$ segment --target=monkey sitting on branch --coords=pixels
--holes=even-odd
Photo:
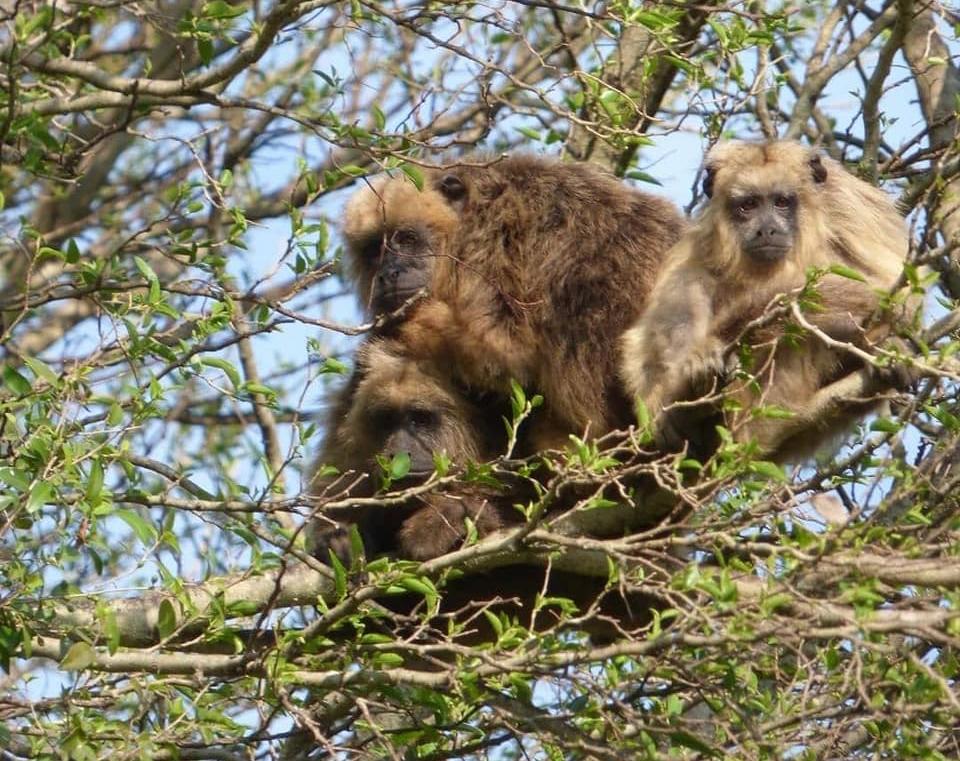
[[[428,463],[433,452],[443,450],[458,463],[489,459],[504,452],[503,418],[508,416],[510,379],[546,397],[546,405],[526,425],[518,456],[566,445],[569,434],[601,434],[630,424],[633,410],[617,378],[616,338],[637,318],[667,251],[685,229],[685,219],[671,202],[630,188],[593,167],[519,155],[425,170],[421,186],[404,176],[378,178],[348,202],[344,226],[347,272],[370,316],[408,307],[383,325],[360,352],[357,373],[335,403],[319,462],[371,475],[354,495],[371,496],[375,490],[376,457],[390,454],[399,440],[418,450],[409,454]],[[346,556],[344,523],[358,523],[368,554],[390,550],[403,557],[426,559],[453,549],[464,536],[464,517],[471,517],[482,534],[519,515],[472,492],[455,496],[432,495],[402,508],[339,510],[340,527],[319,521],[313,533],[320,558],[330,549]],[[367,424],[369,412],[388,398],[384,375],[403,391],[389,396],[411,406],[439,396],[437,437],[404,435],[393,424],[379,427]],[[320,479],[310,488],[314,495],[329,495],[329,479]],[[427,296],[413,299],[424,288]]]
[[[534,426],[533,445],[540,449],[563,446],[570,433],[598,435],[630,424],[633,410],[617,378],[616,338],[637,319],[667,252],[685,230],[685,218],[669,200],[635,190],[592,166],[529,156],[511,156],[425,170],[421,188],[404,175],[376,179],[356,194],[346,206],[345,227],[347,271],[371,316],[396,309],[424,287],[428,295],[382,332],[398,337],[411,357],[444,362],[452,378],[469,390],[507,394],[510,378],[545,397],[546,404]]]
[[[492,460],[507,451],[508,443],[503,417],[508,414],[495,396],[485,399],[466,394],[450,377],[443,365],[427,360],[411,360],[396,340],[374,338],[360,346],[351,378],[334,398],[329,413],[324,441],[312,471],[311,494],[329,499],[349,499],[347,508],[326,512],[312,523],[308,536],[314,554],[324,560],[331,549],[344,561],[350,557],[349,536],[343,525],[357,524],[368,557],[387,551],[407,559],[426,560],[453,550],[465,537],[465,518],[470,517],[480,533],[489,533],[520,517],[513,509],[462,486],[455,495],[434,491],[386,506],[374,497],[386,487],[401,489],[423,483],[435,472],[435,456],[444,456],[455,466]],[[322,475],[321,466],[336,468],[336,474]],[[362,498],[372,498],[365,506]]]
[[[804,288],[811,267],[826,273],[814,286],[819,296],[814,310],[793,313],[809,328],[798,344],[784,339],[784,328],[769,325],[754,332],[753,376],[725,387],[724,423],[737,441],[755,441],[761,453],[777,459],[802,457],[872,407],[871,403],[838,405],[817,395],[830,383],[863,366],[863,352],[891,333],[890,314],[881,311],[883,295],[897,284],[909,250],[909,234],[892,200],[882,191],[849,174],[838,162],[822,156],[814,149],[789,141],[755,143],[735,141],[718,145],[706,156],[704,190],[708,201],[691,228],[671,252],[641,319],[622,339],[622,375],[629,393],[642,401],[661,440],[675,446],[678,437],[697,445],[683,429],[697,419],[681,404],[718,387],[726,372],[725,350],[750,322],[762,316],[778,295]],[[694,437],[703,435],[703,425],[695,425]],[[775,412],[766,417],[761,407]]]

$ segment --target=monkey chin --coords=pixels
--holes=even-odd
[[[426,296],[426,285],[422,282],[417,280],[408,285],[400,284],[391,287],[386,286],[377,291],[375,299],[377,314],[383,314],[391,313],[398,310],[415,297],[421,294]]]
[[[769,269],[775,267],[785,260],[790,250],[789,246],[771,245],[759,246],[749,249],[748,253],[751,263],[762,269]]]

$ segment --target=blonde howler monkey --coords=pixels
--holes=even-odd
[[[834,269],[815,284],[820,303],[804,315],[806,322],[835,341],[867,349],[890,333],[890,315],[880,314],[882,295],[898,282],[908,253],[909,237],[905,222],[887,194],[848,173],[839,163],[821,155],[817,150],[792,141],[736,142],[718,144],[706,156],[704,187],[707,202],[688,232],[672,250],[641,318],[622,338],[622,376],[629,393],[643,402],[662,440],[692,439],[683,407],[664,409],[719,387],[725,371],[725,350],[730,342],[779,295],[804,287],[809,268]],[[724,422],[738,441],[756,440],[761,453],[780,458],[807,454],[833,432],[869,409],[869,404],[835,407],[817,395],[826,385],[860,366],[862,361],[841,346],[832,346],[808,332],[800,342],[779,340],[784,335],[782,326],[762,327],[752,339],[760,339],[754,358],[757,378],[731,383],[723,392],[728,402]],[[760,405],[778,407],[795,414],[791,421],[752,414]],[[841,273],[858,272],[862,282]]]

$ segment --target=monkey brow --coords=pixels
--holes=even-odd
[[[798,189],[794,183],[779,181],[757,181],[748,183],[737,183],[730,188],[728,194],[730,198],[739,198],[753,196],[762,198],[771,195],[797,195]]]

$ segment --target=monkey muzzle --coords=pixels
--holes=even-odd
[[[751,259],[758,264],[776,264],[784,260],[789,252],[791,248],[784,246],[763,245],[750,249],[749,254]]]

